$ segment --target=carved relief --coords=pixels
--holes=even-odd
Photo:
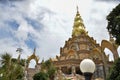
[[[80,41],[84,41],[84,38],[80,38]]]
[[[69,49],[68,54],[66,58],[67,59],[77,59],[78,57],[75,51],[74,50],[70,50]]]
[[[74,42],[79,42],[79,39],[75,39]]]
[[[79,50],[78,44],[72,44],[70,47],[70,49],[77,51]]]
[[[88,58],[89,54],[84,53],[80,53],[82,54],[79,54],[80,59],[83,59]]]
[[[80,44],[80,50],[86,50],[87,49],[87,45],[83,44]]]
[[[67,53],[68,49],[67,51],[67,48],[64,48],[64,53]]]

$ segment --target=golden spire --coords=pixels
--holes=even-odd
[[[72,36],[78,36],[84,33],[84,34],[88,34],[87,33],[85,29],[85,25],[84,27],[83,21],[79,13],[78,6],[77,7],[77,11],[76,15],[74,19],[74,23],[72,32]]]

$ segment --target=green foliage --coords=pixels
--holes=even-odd
[[[111,11],[107,17],[108,23],[108,24],[107,28],[111,35],[112,33],[113,37],[117,38],[116,39],[116,43],[120,45],[120,4],[116,6],[112,11],[112,13]]]
[[[14,58],[11,58],[13,57],[9,54],[7,53],[2,55],[1,56],[1,62],[2,66],[0,68],[0,74],[2,74],[2,75],[1,79],[4,80],[22,80],[22,79],[24,75],[24,71],[23,73],[24,69],[23,68],[24,66],[20,64],[23,64],[24,62],[23,60],[20,60],[20,62],[22,61],[23,63],[19,63],[18,64],[18,60]]]
[[[53,80],[56,69],[53,64],[51,60],[50,59],[48,60],[44,62],[43,61],[41,65],[41,69],[40,73],[46,73],[48,75],[49,79],[49,80]],[[34,78],[36,77],[35,75]],[[38,75],[37,77],[39,77]],[[42,80],[41,78],[40,80]],[[37,79],[36,78],[36,80],[37,80]]]
[[[33,80],[48,80],[49,78],[47,73],[43,72],[40,72],[38,73],[33,76]]]
[[[55,67],[50,67],[47,72],[49,75],[50,76],[52,76],[55,72],[56,71]]]
[[[108,77],[107,80],[120,80],[120,58],[118,59],[114,62],[114,63],[113,67],[112,67]]]
[[[72,80],[70,79],[63,79],[66,80]]]

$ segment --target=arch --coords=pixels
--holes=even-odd
[[[27,67],[28,69],[29,64],[32,59],[35,60],[36,64],[38,64],[39,59],[35,54],[34,52],[29,58],[28,56],[27,62],[28,60]]]
[[[117,50],[119,53],[118,54],[120,58],[120,46],[118,46]]]
[[[114,59],[118,59],[119,58],[117,50],[118,46],[117,46],[114,44],[113,44],[110,42],[106,40],[102,40],[101,45],[102,50],[103,52],[105,48],[108,48],[112,53],[114,57]]]
[[[114,61],[113,53],[111,52],[112,51],[107,48],[105,48],[104,51],[108,57],[109,59],[109,61]]]
[[[98,48],[94,48],[91,52],[90,55],[92,58],[97,59],[102,59],[102,55],[100,50]]]
[[[72,55],[76,60],[78,57],[76,53],[75,50],[72,50],[72,49],[68,51],[68,55],[67,55],[66,59],[69,59]]]
[[[100,58],[104,61],[102,62],[108,61],[109,57],[110,56],[106,56],[104,52],[102,52],[99,48],[95,48],[91,51],[91,55],[95,55],[94,54],[98,56],[100,56]]]
[[[70,47],[70,49],[72,49],[76,51],[80,50],[79,49],[79,48],[78,44],[72,44]]]
[[[36,62],[33,58],[31,61],[30,59],[30,62],[28,66],[28,68],[35,68]]]

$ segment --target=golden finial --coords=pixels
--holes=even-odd
[[[78,4],[76,8],[77,8],[77,13],[79,13],[79,11]]]
[[[72,34],[72,36],[78,36],[84,33],[87,34],[87,32],[86,32],[84,24],[82,19],[79,13],[79,10],[78,9],[79,9],[77,5],[77,12],[74,20],[74,22]]]

